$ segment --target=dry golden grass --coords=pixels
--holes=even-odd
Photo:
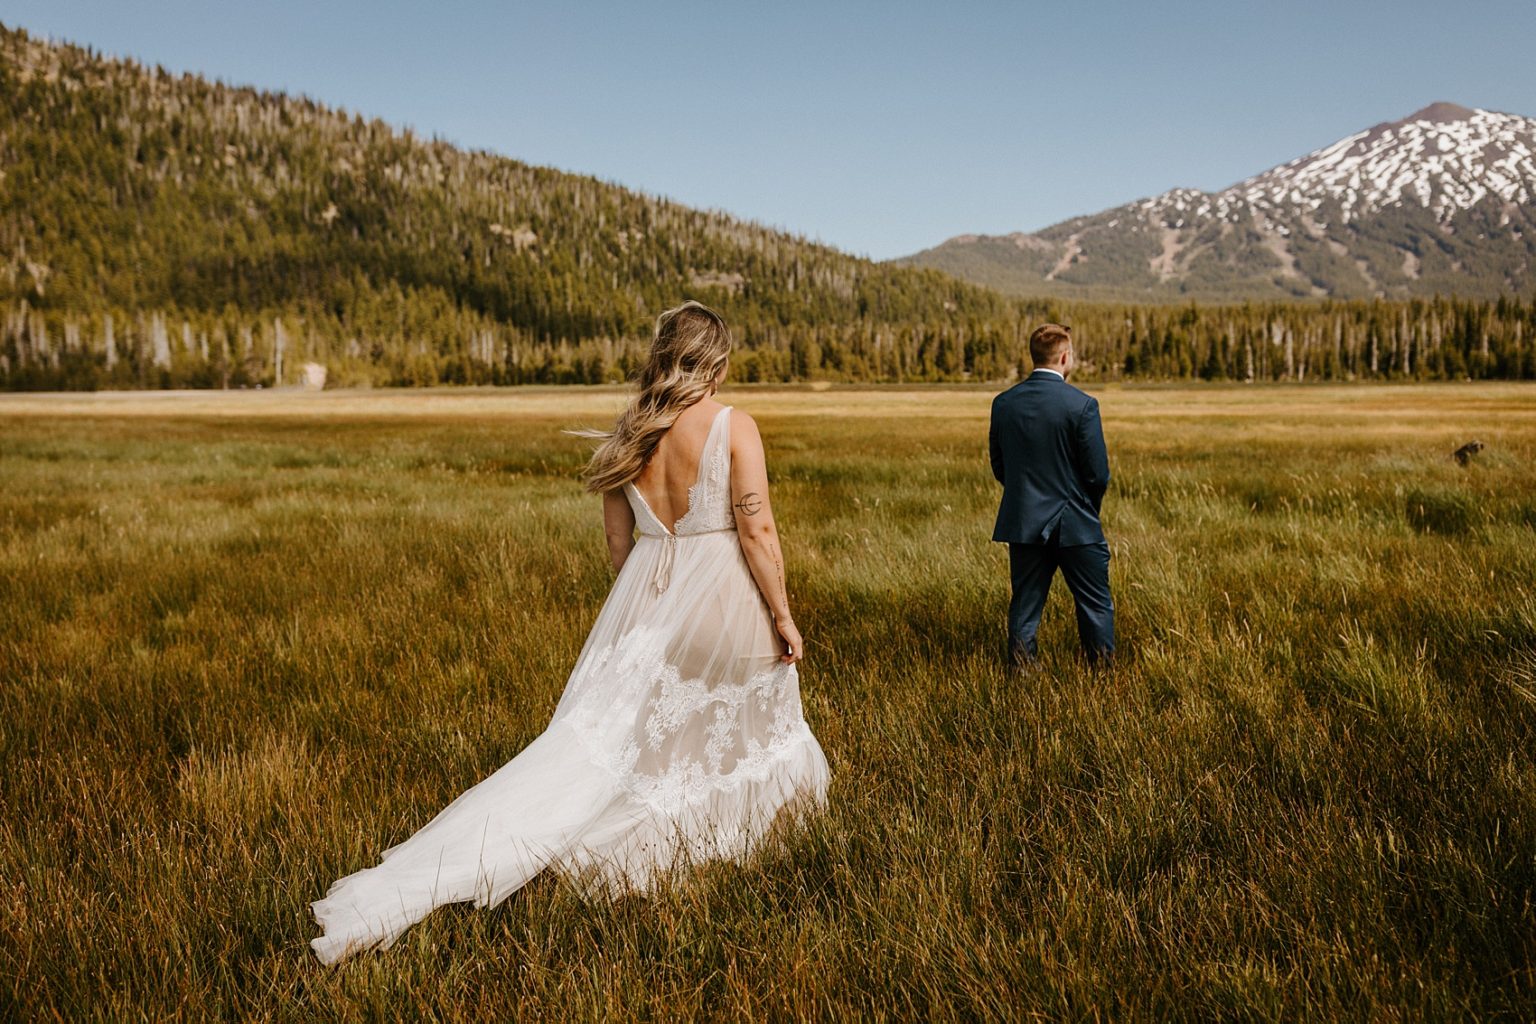
[[[1025,683],[1000,671],[1006,558],[988,539],[997,492],[985,465],[986,389],[733,389],[726,397],[762,423],[808,659],[803,672],[808,716],[833,764],[830,809],[747,864],[712,865],[651,899],[595,904],[544,878],[493,911],[441,910],[388,951],[326,971],[309,957],[307,901],[417,827],[541,731],[609,582],[594,502],[574,482],[584,444],[560,430],[605,422],[624,399],[619,390],[0,395],[0,880],[0,1016],[13,1019],[188,1020],[779,1018],[1531,1019],[1536,1007],[1536,387],[1510,386],[1106,388],[1100,394],[1115,477],[1106,507],[1124,658],[1104,675],[1078,665],[1065,593],[1053,593],[1042,638],[1048,671]],[[1489,448],[1465,470],[1448,453],[1475,436]]]

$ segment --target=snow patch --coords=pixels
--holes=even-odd
[[[1536,119],[1475,109],[1458,120],[1411,120],[1356,133],[1314,152],[1212,194],[1180,187],[1135,205],[1151,219],[1182,226],[1185,214],[1237,222],[1243,214],[1316,210],[1326,202],[1337,203],[1343,223],[1380,210],[1409,203],[1432,211],[1440,223],[1492,196],[1513,204],[1529,204],[1536,195]]]

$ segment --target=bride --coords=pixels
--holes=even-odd
[[[325,964],[373,946],[385,947],[437,906],[461,900],[494,907],[546,867],[610,893],[649,888],[672,865],[747,854],[781,808],[825,801],[828,763],[802,716],[797,667],[804,644],[790,614],[760,435],[752,418],[713,399],[725,377],[732,338],[717,313],[692,301],[662,313],[632,401],[598,447],[583,474],[589,490],[603,494],[603,524],[617,577],[568,678],[549,727],[512,760],[458,797],[412,837],[384,851],[380,864],[341,878],[311,908],[324,933],[310,944]]]

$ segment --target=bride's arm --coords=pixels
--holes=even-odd
[[[603,496],[603,525],[610,557],[615,573],[619,572],[635,544],[634,535],[635,521],[633,512],[623,490],[606,491]]]
[[[759,432],[754,421],[744,413],[733,411],[731,415],[731,499],[741,546],[752,574],[773,616],[776,629],[788,648],[781,660],[791,664],[803,657],[803,641],[790,613],[780,545],[769,499],[764,450]]]

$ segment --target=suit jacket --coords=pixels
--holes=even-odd
[[[1022,382],[997,396],[992,403],[989,445],[993,474],[1004,487],[993,536],[994,541],[1075,546],[1105,541],[1098,513],[1110,476],[1097,400],[1052,373],[1037,370]]]

